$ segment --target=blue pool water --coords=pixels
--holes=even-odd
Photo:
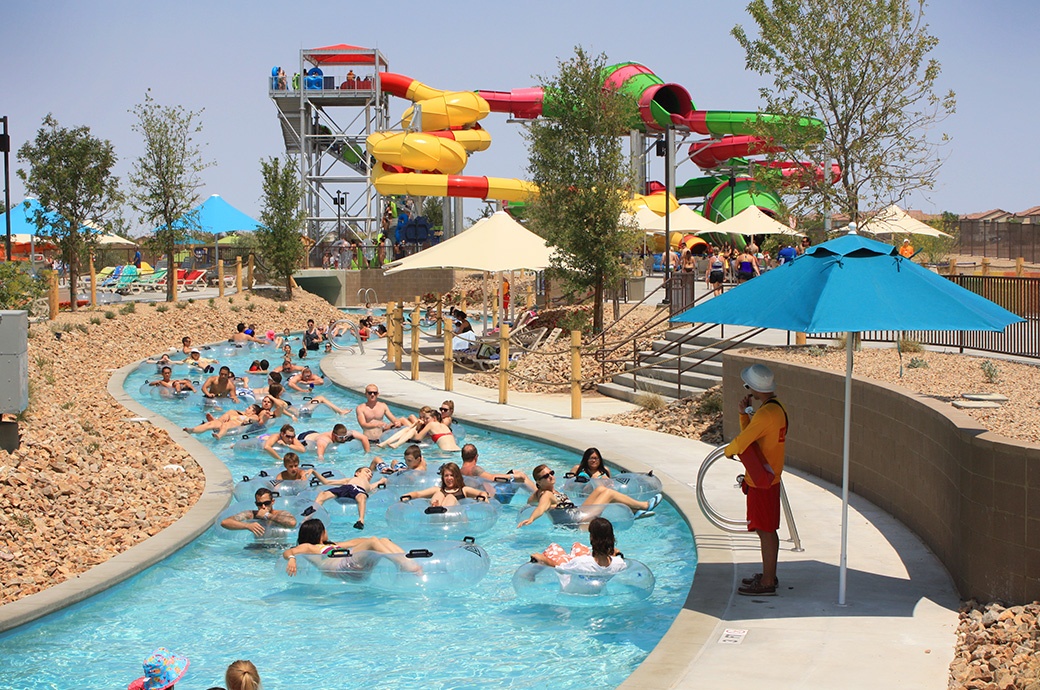
[[[234,659],[249,658],[259,667],[266,688],[612,688],[621,683],[659,642],[682,606],[693,577],[696,558],[691,531],[667,501],[652,518],[636,521],[629,530],[618,533],[618,546],[629,557],[645,562],[656,576],[656,590],[648,600],[626,607],[536,605],[517,599],[510,582],[514,570],[553,540],[567,545],[588,535],[553,530],[545,518],[520,531],[515,528],[521,501],[506,506],[494,530],[476,539],[489,553],[492,566],[487,577],[467,591],[392,594],[347,584],[295,585],[282,576],[281,552],[245,549],[246,540],[228,539],[218,526],[156,566],[94,598],[0,636],[0,688],[121,688],[140,675],[141,662],[155,646],[166,646],[192,660],[183,688],[202,688],[223,684],[223,670]],[[477,444],[482,465],[498,472],[514,467],[529,472],[539,462],[548,462],[560,476],[579,460],[572,452],[467,425],[466,441]],[[155,399],[137,392],[146,375],[140,371],[127,378],[126,389],[138,400],[182,425],[197,423],[203,414],[197,404]],[[238,477],[272,465],[272,458],[237,456],[229,450],[231,440],[204,439]],[[329,466],[349,473],[370,459],[353,443],[327,455]],[[357,514],[333,516],[329,538],[344,541],[360,534],[351,528]],[[364,534],[409,541],[388,528],[383,517],[370,510]],[[300,420],[295,429],[330,429],[335,416],[325,408],[310,421]],[[361,403],[360,395],[327,385],[320,391],[343,406]],[[262,353],[251,352],[229,363],[239,370]],[[438,464],[437,450],[426,451],[431,466]],[[444,398],[435,392],[428,403],[435,404]],[[347,426],[357,427],[352,414]]]

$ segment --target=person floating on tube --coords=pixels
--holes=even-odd
[[[760,540],[763,565],[761,572],[744,579],[737,593],[747,596],[775,596],[778,583],[776,575],[779,546],[778,533],[781,507],[780,484],[785,455],[785,440],[788,428],[787,412],[777,398],[773,372],[766,365],[756,364],[741,370],[741,377],[748,392],[740,401],[740,417],[741,433],[723,449],[727,457],[738,457],[746,469],[741,487],[746,495],[748,531],[756,532]],[[759,401],[757,412],[752,405],[753,401]]]

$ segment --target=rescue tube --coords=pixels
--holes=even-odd
[[[248,501],[236,502],[220,515],[216,528],[219,534],[226,539],[244,541],[258,548],[288,547],[296,542],[299,525],[305,520],[313,517],[325,521],[330,519],[327,512],[295,497],[284,497],[273,491],[274,509],[289,512],[295,519],[295,524],[291,525],[278,524],[267,520],[259,520],[247,517],[240,520],[248,524],[257,523],[264,527],[264,534],[258,537],[250,530],[229,530],[219,525],[226,518],[255,511],[256,507],[251,495]]]
[[[538,520],[534,524],[550,524],[557,528],[578,529],[582,525],[586,524],[596,517],[603,517],[610,521],[616,531],[626,530],[631,527],[634,520],[634,513],[627,506],[617,503],[610,504],[574,505],[567,507],[559,507],[549,510]],[[528,505],[520,512],[519,521],[527,519],[537,506]]]
[[[336,548],[322,555],[300,555],[296,557],[297,573],[294,577],[287,576],[285,559],[279,559],[277,566],[283,581],[316,585],[350,585],[402,593],[455,590],[475,585],[487,575],[490,563],[487,552],[469,537],[460,542],[405,543],[401,545],[405,554],[392,554]]]
[[[485,491],[492,496],[494,500],[501,504],[506,505],[510,504],[519,491],[529,496],[531,492],[524,483],[515,479],[511,481],[502,481],[498,480],[492,481],[470,476],[464,476],[464,481],[465,485]]]
[[[615,474],[611,477],[602,477],[591,479],[583,475],[573,476],[568,477],[563,485],[562,491],[568,495],[581,496],[587,496],[596,486],[606,486],[639,501],[647,501],[653,496],[662,492],[662,484],[659,478],[650,473],[634,473],[627,472]]]
[[[534,563],[528,563],[520,566],[513,575],[512,582],[514,590],[519,598],[536,603],[555,605],[574,605],[619,606],[632,604],[647,599],[653,593],[656,578],[645,564],[633,559],[625,559],[625,569],[613,575],[594,572],[584,573],[563,573],[550,566]]]
[[[477,501],[466,497],[453,506],[432,506],[430,499],[422,498],[396,502],[390,505],[386,512],[386,520],[389,527],[396,529],[410,536],[429,537],[453,537],[461,535],[478,535],[486,532],[493,528],[500,514],[499,504],[491,501]]]

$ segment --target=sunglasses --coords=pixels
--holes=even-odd
[[[268,500],[266,501],[258,501],[254,504],[258,507],[267,507],[273,505],[273,500]]]
[[[378,391],[366,391],[366,395],[378,395]]]
[[[744,385],[743,383],[743,388],[746,390],[751,390],[751,389],[749,385],[745,383]]]
[[[283,437],[288,439],[292,439],[296,438],[296,435],[294,434],[283,434]]]
[[[344,442],[348,439],[348,435],[344,435],[340,436],[337,435],[333,435],[333,439],[338,442]]]
[[[555,475],[555,471],[551,470],[550,471],[544,474],[540,477],[539,476],[538,481],[543,481],[549,478],[550,477],[554,477]]]
[[[442,407],[438,409],[441,412],[449,412],[449,408],[443,407]]]

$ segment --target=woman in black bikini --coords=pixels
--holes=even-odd
[[[288,575],[295,576],[297,571],[296,560],[298,556],[320,556],[335,548],[344,548],[353,552],[368,551],[401,555],[394,559],[402,570],[421,572],[420,566],[404,556],[404,550],[389,539],[376,537],[362,537],[340,542],[330,541],[323,523],[320,519],[309,519],[300,526],[297,545],[283,551],[283,557],[287,562],[286,571]]]
[[[457,464],[450,462],[445,464],[440,468],[441,482],[440,486],[412,492],[403,495],[401,499],[426,498],[431,498],[431,506],[448,506],[457,505],[462,498],[471,498],[479,500],[487,500],[489,496],[487,492],[469,486],[465,486],[460,468]]]

